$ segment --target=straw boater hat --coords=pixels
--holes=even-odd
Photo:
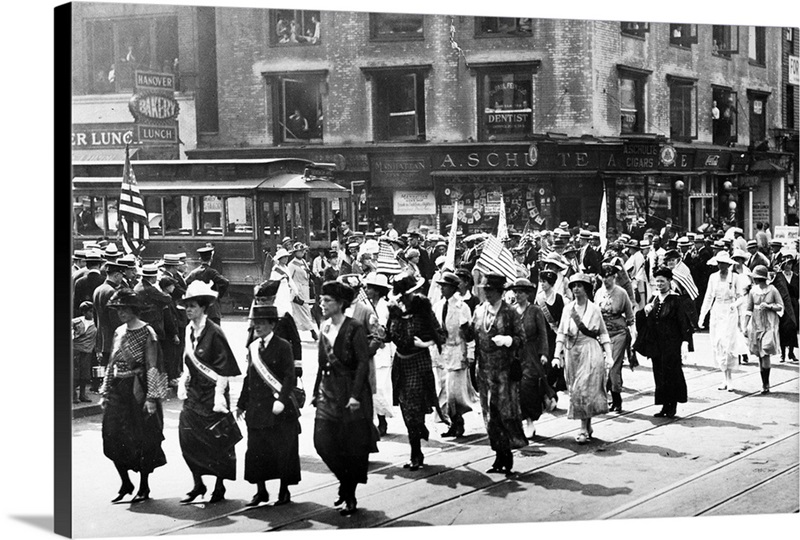
[[[652,241],[649,239],[645,239],[641,241],[639,245],[641,249],[648,248],[652,246]]]
[[[374,272],[367,275],[363,282],[364,287],[373,286],[371,287],[383,289],[385,293],[392,289],[390,283],[389,285],[387,275]]]
[[[757,248],[758,246],[758,244],[756,240],[754,239],[752,239],[747,241],[747,247],[748,249],[753,248]]]
[[[86,252],[85,259],[87,263],[102,263],[104,260],[100,251],[95,249],[91,249]]]
[[[418,279],[412,275],[408,274],[394,281],[392,290],[394,295],[409,294],[415,292],[421,288],[425,284],[425,279],[421,277]]]
[[[141,270],[141,275],[144,277],[156,277],[158,273],[158,267],[153,264],[149,264],[143,266]]]
[[[568,268],[568,264],[557,254],[553,253],[550,253],[541,260],[546,264],[552,264],[557,266],[563,270],[565,270]]]
[[[164,254],[163,259],[165,266],[178,266],[181,264],[180,257],[176,254]]]
[[[435,261],[435,266],[439,267],[439,266],[444,264],[446,261],[446,257],[445,255],[441,255],[437,257]]]
[[[249,314],[248,319],[253,320],[270,320],[274,321],[279,318],[278,311],[276,306],[260,305],[255,305],[251,307]]]
[[[640,249],[640,244],[638,240],[636,239],[630,239],[625,245],[630,249]]]
[[[587,291],[591,291],[592,287],[591,281],[587,275],[583,273],[578,273],[569,278],[569,287],[571,290],[573,286],[578,283],[582,283]]]
[[[591,240],[593,234],[589,231],[584,229],[581,229],[579,235],[578,235],[580,239],[589,240]]]
[[[515,290],[532,291],[536,289],[529,279],[525,278],[517,278],[512,284],[507,287],[510,290],[517,291]]]
[[[436,282],[441,285],[447,285],[452,286],[456,288],[460,285],[460,279],[455,273],[451,272],[444,272],[439,280]]]
[[[112,273],[119,272],[124,272],[128,266],[114,262],[109,261],[105,265],[105,270],[107,275]]]
[[[197,299],[204,298],[211,302],[217,299],[218,293],[212,289],[210,283],[198,280],[194,280],[189,284],[183,296],[182,301],[185,302],[191,299]]]
[[[693,243],[691,241],[688,237],[685,236],[678,239],[678,247],[691,247]]]
[[[695,243],[703,243],[705,240],[705,238],[703,234],[696,234],[694,240]]]

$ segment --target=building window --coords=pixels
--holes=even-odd
[[[750,63],[765,66],[765,49],[766,45],[765,40],[765,28],[763,27],[749,26],[748,49],[748,55]]]
[[[134,73],[136,69],[173,73],[178,73],[178,36],[176,15],[147,18],[104,19],[87,21],[88,69],[90,80],[89,88],[93,94],[131,92],[134,87]]]
[[[380,40],[384,39],[393,40],[393,39],[404,40],[424,39],[424,16],[412,14],[398,14],[372,13],[370,16],[370,24],[371,38]]]
[[[649,23],[641,22],[621,22],[621,33],[628,36],[632,36],[642,38],[644,38],[646,33],[649,32]]]
[[[424,140],[426,135],[425,108],[424,73],[420,71],[413,72],[396,72],[375,74],[375,135],[377,140]]]
[[[738,141],[738,98],[736,93],[727,88],[719,87],[712,87],[712,106],[711,110],[712,122],[713,143],[718,145],[727,146]]]
[[[697,44],[697,24],[670,24],[670,44],[685,48],[690,48],[692,44]]]
[[[790,84],[786,86],[785,98],[786,100],[786,118],[785,125],[786,129],[796,129],[795,114],[796,114],[795,103],[795,85]]]
[[[642,133],[646,132],[645,125],[645,89],[646,79],[649,73],[628,70],[621,67],[619,69],[619,101],[621,126],[620,131],[623,134]]]
[[[767,104],[768,94],[759,92],[748,91],[749,105],[750,145],[755,146],[766,140],[766,126]]]
[[[717,25],[712,25],[712,41],[713,53],[720,56],[729,57],[733,54],[738,53],[739,31],[739,26]]]
[[[523,139],[532,134],[533,118],[533,71],[529,70],[497,71],[482,73],[480,77],[479,94],[478,98],[479,106],[479,136],[481,140],[512,139]]]
[[[270,44],[282,46],[313,45],[320,43],[320,28],[321,22],[320,11],[292,10],[270,10]]]
[[[694,80],[669,77],[668,79],[670,90],[670,138],[677,140],[689,140],[697,138],[696,112],[697,98],[697,88]]]
[[[492,17],[476,17],[476,35],[479,36],[532,36],[532,18],[514,18]]]
[[[271,81],[273,92],[274,135],[276,142],[321,142],[323,137],[323,113],[322,96],[325,90],[326,83],[322,74],[293,74],[273,77]]]

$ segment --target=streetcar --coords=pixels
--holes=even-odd
[[[145,160],[131,162],[149,221],[150,239],[141,255],[142,263],[158,262],[165,253],[186,253],[189,270],[200,264],[195,250],[210,243],[222,264],[222,273],[232,283],[227,296],[220,300],[224,312],[246,311],[251,302],[253,286],[268,277],[273,256],[287,236],[314,249],[329,249],[341,222],[349,221],[350,191],[335,182],[333,166],[296,158],[270,159],[218,160]],[[77,250],[85,241],[106,238],[122,247],[117,230],[117,212],[124,162],[73,162],[73,242]]]

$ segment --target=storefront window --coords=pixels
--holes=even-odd
[[[404,40],[413,39],[424,39],[424,16],[412,14],[400,14],[372,13],[370,15],[371,39],[400,39]]]
[[[198,198],[198,202],[196,219],[198,235],[222,235],[222,198],[217,196],[207,195]]]
[[[627,232],[631,224],[640,216],[646,217],[648,212],[647,200],[645,198],[645,179],[640,176],[618,177],[615,182],[616,194],[616,203],[615,208],[616,216],[616,227],[621,232]]]
[[[178,36],[176,15],[147,18],[102,19],[87,21],[88,65],[90,80],[89,88],[92,93],[118,93],[132,91],[134,86],[134,71],[139,68],[162,72],[178,73]]]
[[[252,236],[253,230],[252,198],[240,196],[241,197],[225,197],[225,207],[226,235],[241,235]]]
[[[502,72],[486,73],[482,75],[481,80],[479,102],[481,107],[479,112],[481,140],[508,139],[517,139],[522,138],[532,133],[532,121],[533,115],[532,102],[533,88],[531,71],[522,71],[518,72]]]
[[[737,93],[727,88],[717,87],[712,87],[712,107],[711,112],[712,116],[713,144],[726,146],[737,141],[738,137],[738,116],[737,112],[738,106],[737,97]]]
[[[649,23],[641,22],[621,22],[621,33],[625,35],[639,37],[644,38],[646,33],[649,32]]]
[[[701,227],[704,223],[708,223],[718,218],[717,178],[709,175],[698,176],[689,178],[689,210],[688,214],[689,222],[689,229],[693,231]]]
[[[420,72],[412,73],[388,73],[375,76],[376,96],[375,131],[377,140],[410,140],[425,139],[425,103],[424,74]]]
[[[696,102],[697,89],[695,81],[686,79],[672,78],[668,78],[670,90],[670,137],[677,140],[689,140],[697,137],[696,116]]]
[[[714,54],[721,56],[729,57],[733,54],[738,53],[739,26],[717,25],[712,25],[712,49]]]
[[[319,11],[291,10],[270,10],[270,21],[273,31],[270,35],[270,44],[280,46],[313,45],[320,43],[320,30],[321,20]]]
[[[692,44],[697,43],[697,24],[670,24],[670,44],[686,48],[690,48]]]
[[[276,140],[281,142],[304,141],[314,141],[321,142],[323,135],[323,118],[322,95],[321,87],[325,84],[322,76],[310,75],[306,76],[298,75],[289,77],[277,77],[273,86],[276,108],[276,120],[275,124]]]
[[[192,234],[193,199],[189,196],[163,196],[164,222],[164,226],[166,235],[179,235],[183,236]]]
[[[476,17],[476,35],[481,36],[532,36],[532,18],[514,18],[492,17]]]
[[[648,177],[647,190],[647,204],[648,212],[651,217],[648,221],[649,224],[658,230],[663,227],[667,217],[675,220],[676,216],[673,215],[672,200],[672,190],[674,180],[669,177],[663,177],[654,176]]]

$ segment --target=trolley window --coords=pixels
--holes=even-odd
[[[226,235],[252,236],[254,231],[253,222],[252,199],[248,197],[239,196],[237,197],[229,197],[225,198],[225,209]]]

